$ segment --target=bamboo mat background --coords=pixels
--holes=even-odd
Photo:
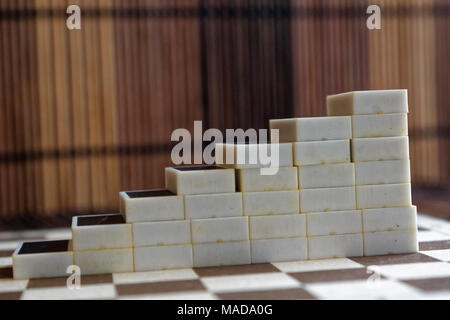
[[[193,129],[193,120],[203,120],[203,128],[267,128],[269,118],[326,115],[325,98],[327,94],[353,90],[401,88],[409,88],[411,168],[414,186],[450,187],[450,99],[450,2],[443,0],[360,1],[271,0],[1,0],[0,5],[0,226],[23,224],[37,226],[66,221],[74,214],[118,211],[118,190],[162,187],[164,183],[163,167],[170,164],[170,133],[177,128]],[[78,4],[82,11],[82,29],[70,31],[66,28],[66,9],[69,4]],[[381,6],[382,30],[366,29],[366,9],[371,3]]]

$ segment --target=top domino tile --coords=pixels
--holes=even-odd
[[[408,113],[407,89],[399,89],[397,90],[380,90],[360,91],[356,91],[327,96],[327,114],[330,116],[342,116],[358,114],[373,114],[396,113]]]
[[[313,117],[301,118],[279,119],[274,119],[270,120],[270,129],[279,129],[279,142],[289,142],[312,141],[337,140],[352,139],[351,118],[347,116],[337,117]]]
[[[175,193],[178,195],[203,194],[218,193],[231,193],[236,191],[235,186],[235,173],[234,169],[228,169],[222,168],[212,165],[200,165],[198,166],[189,166],[169,167],[165,168],[165,172],[166,188],[170,191]]]

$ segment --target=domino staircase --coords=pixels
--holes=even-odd
[[[13,270],[15,279],[67,276],[67,268],[71,265],[79,266],[82,274],[95,274],[257,263],[284,261],[409,253],[418,251],[416,209],[411,203],[410,172],[407,124],[407,90],[383,90],[350,92],[327,97],[328,117],[280,119],[270,120],[270,129],[279,129],[279,169],[275,175],[261,175],[261,163],[222,165],[223,159],[216,159],[216,165],[171,167],[165,169],[166,190],[120,191],[120,214],[73,216],[71,240],[28,242],[21,243],[13,254]],[[216,144],[216,155],[235,154],[261,148],[259,144]]]

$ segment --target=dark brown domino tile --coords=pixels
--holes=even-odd
[[[77,218],[77,226],[82,226],[101,225],[122,224],[126,223],[122,215],[118,214],[113,214],[115,215],[105,215],[85,216],[81,216]]]
[[[29,254],[40,253],[59,252],[63,252],[68,251],[69,244],[69,240],[55,240],[51,241],[46,241],[28,242],[24,242],[18,254]]]
[[[176,196],[176,194],[168,190],[162,189],[157,189],[153,190],[148,190],[130,191],[126,191],[126,195],[127,194],[129,198],[144,198],[151,197],[170,196]]]

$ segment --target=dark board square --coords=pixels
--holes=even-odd
[[[118,214],[114,215],[104,215],[88,216],[84,216],[78,217],[77,222],[77,226],[83,226],[102,225],[121,224],[125,223],[125,221],[122,215]]]
[[[443,278],[435,278],[427,279],[407,280],[402,281],[410,285],[423,291],[446,291],[450,290],[450,277],[447,277]]]
[[[62,287],[66,287],[67,277],[56,277],[54,278],[50,278],[30,279],[27,286],[27,289],[41,288]],[[113,284],[112,274],[105,274],[103,275],[83,275],[80,280],[81,280],[81,286],[85,285],[104,284]]]
[[[0,293],[0,300],[19,300],[21,298],[22,294],[22,292],[6,292],[4,293]]]
[[[445,240],[443,241],[437,241],[423,242],[419,242],[419,249],[420,251],[439,250],[450,249],[450,240]]]
[[[419,253],[413,253],[409,254],[400,254],[388,255],[374,256],[358,257],[348,258],[365,266],[376,265],[383,265],[400,264],[413,263],[430,262],[434,262],[438,261],[438,260],[426,255]]]
[[[217,293],[218,298],[226,300],[306,300],[315,299],[314,296],[304,289],[300,288],[295,288],[291,289],[269,290],[241,292]]]
[[[14,251],[15,250],[0,250],[0,257],[8,257],[12,256],[12,255]]]
[[[201,277],[215,276],[234,275],[251,274],[264,273],[279,272],[279,270],[272,265],[273,264],[266,263],[262,264],[240,265],[225,266],[215,267],[200,267],[192,269]]]
[[[193,280],[166,281],[150,283],[146,283],[126,284],[116,285],[117,292],[119,296],[130,295],[140,295],[147,294],[166,293],[171,292],[194,291],[204,291],[206,290],[200,280]]]
[[[64,252],[68,251],[69,244],[69,240],[55,240],[51,241],[47,241],[29,242],[24,242],[18,254],[26,254],[43,253],[60,252]]]
[[[350,268],[352,269],[347,269],[328,271],[330,270],[320,271],[311,271],[305,272],[289,273],[290,276],[298,280],[303,283],[331,282],[340,281],[358,280],[362,280],[366,279],[371,275],[368,273],[366,268],[355,268],[357,269]]]
[[[152,190],[148,190],[132,191],[127,191],[126,194],[127,194],[129,198],[143,198],[152,197],[171,196],[175,196],[176,194],[168,190],[162,189],[156,189]]]
[[[5,279],[12,279],[13,277],[13,271],[12,267],[11,267],[7,266],[9,267],[4,267],[0,268],[0,280]]]

